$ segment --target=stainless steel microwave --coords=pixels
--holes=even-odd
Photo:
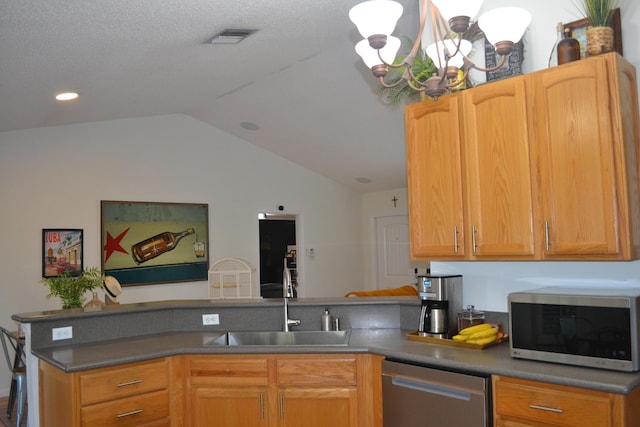
[[[631,372],[639,370],[640,346],[639,342],[640,318],[640,288],[603,288],[551,287],[512,293],[508,297],[510,345],[511,357]]]

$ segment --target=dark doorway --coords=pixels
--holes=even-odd
[[[291,272],[293,284],[297,284],[296,245],[296,226],[295,215],[261,214],[266,217],[259,219],[260,265],[260,289],[262,298],[283,298],[283,273],[285,256],[287,258],[287,265]]]

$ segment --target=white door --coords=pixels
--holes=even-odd
[[[393,288],[415,283],[415,275],[414,270],[410,267],[409,242],[408,215],[395,215],[375,218],[376,238],[377,268],[377,289]]]

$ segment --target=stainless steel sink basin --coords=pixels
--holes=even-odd
[[[350,331],[292,331],[288,332],[278,331],[272,331],[254,332],[250,331],[236,332],[229,332],[216,339],[210,341],[208,345],[250,346],[347,346],[349,341]]]
[[[221,345],[226,346],[228,341],[227,334],[228,333],[220,333],[217,337],[213,338],[206,338],[205,345]]]

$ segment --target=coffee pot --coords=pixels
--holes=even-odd
[[[441,276],[437,275],[422,275],[417,277],[418,283],[419,296],[421,300],[421,310],[419,322],[418,331],[421,335],[438,338],[449,338],[457,332],[457,315],[462,307],[462,275],[456,275]]]

